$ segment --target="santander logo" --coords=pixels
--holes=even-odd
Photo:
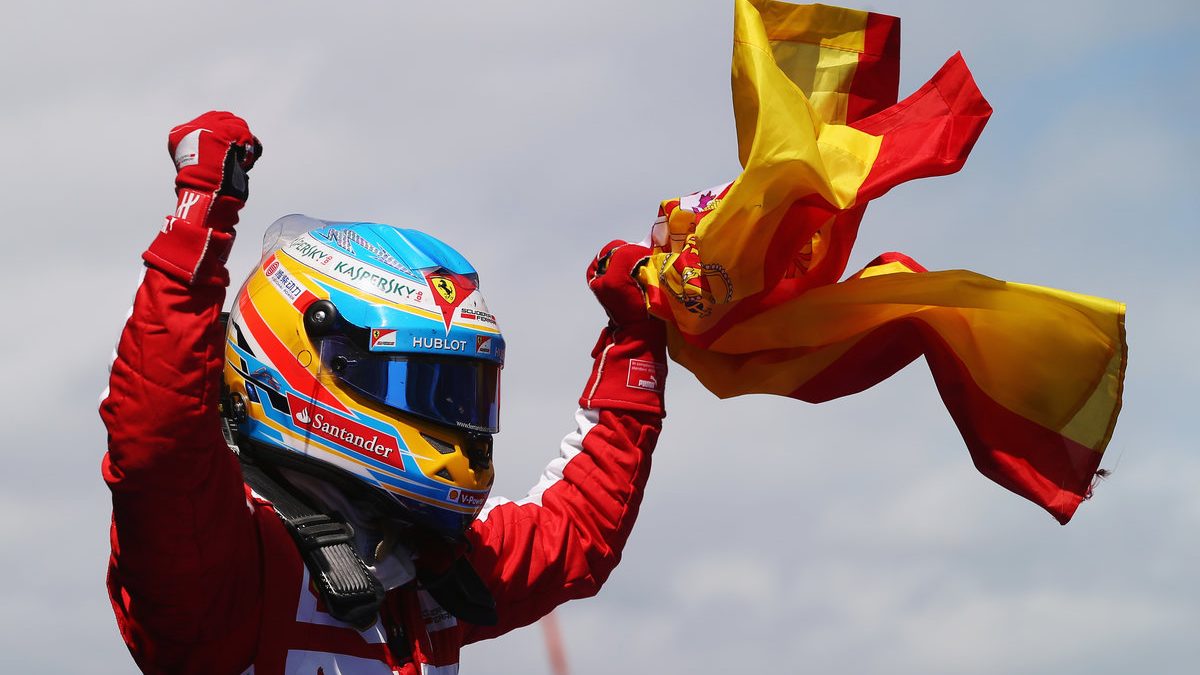
[[[287,396],[295,425],[339,446],[361,453],[367,453],[399,463],[399,442],[394,436],[369,427],[335,412],[312,407],[310,403],[289,393]]]

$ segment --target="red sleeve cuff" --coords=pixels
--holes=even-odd
[[[177,221],[169,230],[160,232],[143,256],[143,261],[186,285],[210,285],[229,286],[229,276],[225,264],[234,239],[233,233],[220,232],[207,228],[201,228],[184,221]]]
[[[663,326],[656,319],[645,323],[629,327],[605,328],[593,352],[596,361],[579,403],[582,408],[620,410],[651,413],[661,417],[665,416],[664,393],[667,365],[665,341]]]
[[[145,262],[172,278],[188,285],[210,285],[229,286],[229,276],[225,264],[235,239],[226,209],[219,208],[221,197],[215,205],[213,196],[189,190],[179,190],[179,206],[173,215],[166,216],[162,229],[143,256]],[[232,223],[237,223],[236,210],[232,213]]]

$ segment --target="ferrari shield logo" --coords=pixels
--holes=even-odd
[[[448,334],[456,311],[461,303],[467,300],[476,289],[476,284],[471,278],[443,269],[440,272],[426,275],[427,284],[434,292],[433,299],[442,313],[446,330]]]
[[[448,277],[440,275],[432,275],[427,279],[430,285],[442,299],[446,304],[454,305],[457,293],[454,283]]]

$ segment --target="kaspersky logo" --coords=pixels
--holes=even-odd
[[[289,393],[287,397],[295,426],[336,445],[359,453],[370,454],[389,460],[394,464],[399,465],[399,441],[393,436],[369,427],[335,412],[319,408]]]

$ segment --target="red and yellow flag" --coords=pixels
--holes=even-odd
[[[732,86],[742,174],[730,184],[663,203],[652,234],[654,254],[640,273],[651,311],[671,324],[671,355],[720,397],[767,392],[817,403],[870,388],[922,354],[979,470],[1003,486],[1041,505],[1065,525],[1088,492],[1119,412],[1126,357],[1123,304],[1109,300],[992,279],[963,270],[930,272],[902,254],[885,254],[840,283],[867,203],[908,179],[954,173],[961,168],[992,111],[957,54],[917,92],[898,104],[899,19],[871,13],[818,5],[796,5],[768,0],[736,0]]]

